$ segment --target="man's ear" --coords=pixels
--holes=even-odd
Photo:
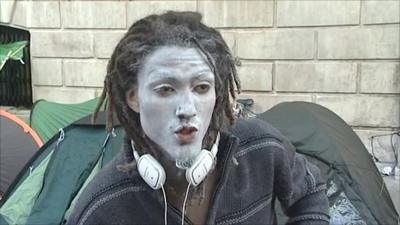
[[[131,109],[137,113],[139,113],[139,103],[138,99],[137,90],[136,88],[131,88],[126,94],[126,101],[128,105]]]

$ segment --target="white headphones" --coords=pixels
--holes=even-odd
[[[137,165],[139,173],[145,182],[152,188],[156,190],[160,188],[164,185],[166,179],[166,175],[165,171],[161,165],[154,157],[149,154],[146,154],[139,157],[139,155],[136,151],[134,147],[134,143],[135,142],[131,141],[131,145]],[[201,151],[194,161],[191,167],[187,169],[185,174],[187,182],[191,185],[196,186],[202,182],[212,168],[216,156],[218,151],[218,145],[220,137],[220,134],[218,133],[216,140],[210,151],[203,149]]]

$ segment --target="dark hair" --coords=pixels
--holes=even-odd
[[[107,95],[109,99],[107,113],[107,127],[108,131],[112,130],[114,113],[116,112],[117,117],[124,128],[128,138],[132,139],[140,150],[158,157],[157,146],[155,143],[145,136],[141,126],[139,114],[132,110],[128,105],[126,101],[126,93],[137,84],[137,74],[144,62],[146,56],[160,47],[165,46],[171,46],[192,47],[200,49],[205,55],[215,75],[215,81],[216,101],[210,125],[203,141],[203,148],[210,148],[214,142],[218,132],[224,125],[227,120],[229,124],[233,124],[235,120],[230,102],[230,98],[235,99],[235,87],[240,91],[240,85],[234,63],[235,61],[227,45],[218,31],[201,23],[201,14],[194,12],[176,12],[170,11],[160,15],[151,15],[139,20],[132,25],[116,47],[109,62],[107,69],[107,74],[104,83],[104,88],[98,104],[93,116],[93,121],[95,121],[99,110]]]

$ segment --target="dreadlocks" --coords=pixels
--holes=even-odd
[[[134,23],[117,45],[108,64],[106,77],[104,83],[104,88],[97,106],[93,115],[93,121],[95,121],[98,113],[106,98],[108,98],[107,119],[107,130],[112,131],[114,112],[127,133],[127,137],[133,140],[138,150],[145,151],[140,153],[150,153],[156,157],[158,157],[157,145],[150,139],[144,133],[141,126],[139,114],[130,109],[126,101],[126,93],[132,88],[137,86],[137,75],[143,64],[146,56],[160,47],[167,46],[194,47],[198,49],[205,55],[210,66],[215,75],[215,81],[216,101],[210,125],[203,141],[203,147],[210,149],[215,140],[218,131],[222,129],[226,120],[232,125],[235,120],[230,101],[235,99],[235,93],[234,86],[240,91],[240,85],[235,66],[235,61],[227,45],[218,31],[201,23],[201,14],[193,12],[173,12],[171,11],[161,15],[150,15]]]

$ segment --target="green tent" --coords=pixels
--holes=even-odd
[[[0,202],[0,224],[38,224],[45,225],[62,224],[65,219],[67,219],[74,206],[76,200],[79,196],[80,192],[105,164],[111,160],[116,153],[120,150],[124,134],[121,128],[117,125],[112,133],[106,133],[104,122],[104,113],[100,113],[100,117],[101,125],[90,125],[90,115],[83,118],[62,129],[51,138],[33,157],[25,166],[21,173],[19,174],[5,194],[4,201]]]
[[[8,60],[10,59],[14,60],[18,60],[22,62],[20,63],[25,63],[22,61],[23,55],[23,51],[24,47],[29,43],[26,41],[18,41],[20,42],[16,42],[5,44],[0,44],[0,71]]]
[[[331,111],[319,105],[305,102],[292,102],[278,104],[269,110],[256,116],[271,124],[279,130],[291,141],[298,151],[320,168],[322,176],[327,181],[330,204],[331,224],[398,224],[399,217],[385,184],[371,156],[361,141],[351,128],[344,121]]]
[[[32,108],[30,118],[30,125],[36,132],[40,137],[44,143],[46,142],[57,133],[59,129],[64,127],[86,116],[91,114],[94,110],[98,102],[98,98],[95,98],[82,103],[76,104],[63,104],[54,102],[50,102],[45,100],[40,100],[36,101]]]

